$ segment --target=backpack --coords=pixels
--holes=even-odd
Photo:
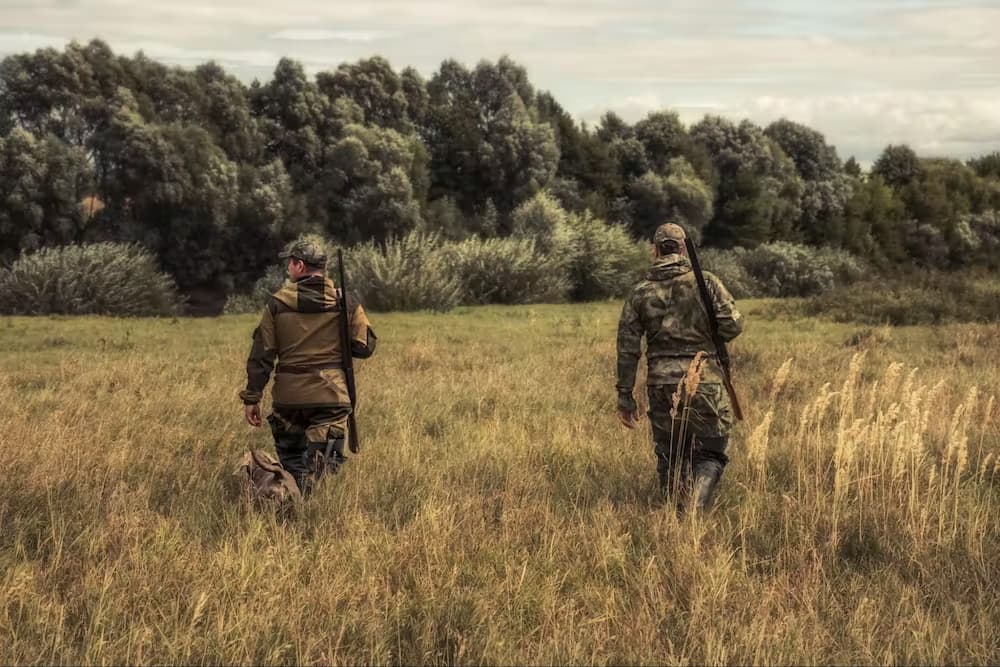
[[[249,450],[234,473],[241,476],[246,493],[252,499],[259,502],[274,502],[281,504],[287,501],[302,501],[301,493],[294,479],[275,458],[263,450]]]

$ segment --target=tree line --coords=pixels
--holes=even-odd
[[[302,233],[317,233],[343,244],[398,238],[413,230],[426,230],[454,240],[511,236],[514,210],[545,190],[569,213],[588,214],[626,228],[635,238],[646,238],[661,221],[679,214],[707,246],[752,248],[775,240],[845,249],[878,266],[953,268],[969,264],[996,264],[1000,242],[1000,151],[969,161],[919,158],[907,145],[888,145],[867,174],[852,157],[844,162],[820,132],[783,118],[765,127],[709,115],[687,127],[672,110],[657,111],[632,125],[610,111],[593,127],[575,121],[549,92],[535,90],[524,67],[506,57],[468,67],[449,59],[427,80],[411,67],[397,72],[384,58],[374,56],[308,77],[300,63],[282,58],[269,81],[245,84],[212,61],[191,69],[163,65],[143,55],[117,56],[105,42],[97,40],[9,56],[0,63],[0,264],[45,246],[102,241],[136,242],[150,249],[182,289],[209,287],[232,291],[260,277],[284,242]]]

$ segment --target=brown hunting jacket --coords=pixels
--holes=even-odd
[[[275,373],[272,401],[275,410],[323,407],[351,408],[341,356],[339,293],[330,279],[321,275],[311,275],[294,282],[288,282],[271,297],[253,334],[253,344],[247,363],[247,386],[239,396],[245,404],[259,404],[273,368]],[[377,339],[362,306],[349,297],[347,306],[352,357],[367,358],[374,352]]]

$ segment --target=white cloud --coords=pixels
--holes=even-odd
[[[629,97],[589,110],[580,116],[589,123],[596,123],[605,111],[612,110],[631,123],[640,120],[649,113],[667,108],[677,110],[682,120],[689,125],[707,115],[719,115],[735,121],[747,118],[763,127],[783,117],[805,124],[823,133],[829,142],[836,146],[842,159],[854,155],[864,163],[871,163],[887,144],[907,143],[920,155],[929,157],[942,156],[965,158],[1000,149],[1000,92],[964,97],[908,92],[806,96],[799,97],[767,95],[725,103],[666,103],[655,93]]]
[[[64,46],[66,42],[65,38],[50,35],[35,33],[0,33],[0,54],[21,52],[26,51],[32,51],[36,49],[49,47],[56,48],[60,48]]]
[[[276,40],[301,41],[339,41],[368,43],[392,37],[394,33],[387,31],[339,30],[307,29],[284,29],[268,36],[269,39]]]

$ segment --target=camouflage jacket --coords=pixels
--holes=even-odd
[[[625,303],[620,317],[617,340],[617,388],[620,393],[631,393],[635,383],[637,366],[641,352],[641,339],[646,337],[647,385],[678,384],[683,377],[693,357],[700,351],[710,354],[710,362],[705,365],[702,380],[705,384],[722,383],[721,369],[716,359],[708,319],[689,260],[685,256],[673,254],[656,259],[645,279],[634,286]],[[736,308],[734,300],[718,278],[705,271],[705,280],[713,300],[721,338],[728,342],[742,332],[742,317]]]
[[[260,402],[277,358],[273,392],[274,408],[350,407],[345,375],[341,367],[341,355],[339,294],[330,278],[314,274],[295,282],[288,282],[271,297],[253,334],[253,343],[247,363],[247,386],[239,395],[246,405]],[[374,351],[377,340],[362,306],[348,299],[349,329],[352,357],[369,358]]]

